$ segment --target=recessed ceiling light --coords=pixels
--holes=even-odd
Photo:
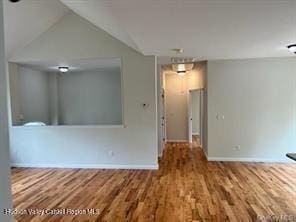
[[[296,54],[296,44],[293,44],[286,47],[290,50],[288,51],[292,51],[291,52]]]
[[[59,71],[63,73],[68,72],[69,71],[69,67],[63,66],[59,67],[58,66]]]

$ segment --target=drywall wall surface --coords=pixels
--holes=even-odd
[[[266,59],[255,59],[235,60],[213,61],[208,61],[208,157],[214,159],[252,160],[281,161],[286,161],[285,153],[296,151],[296,77],[296,58],[268,58]]]
[[[9,82],[10,94],[10,102],[11,108],[10,106],[11,112],[11,121],[13,125],[18,125],[20,121],[19,115],[20,113],[20,107],[21,101],[20,101],[19,74],[19,68],[18,64],[12,63],[8,63]]]
[[[48,74],[48,81],[49,99],[49,124],[52,125],[59,125],[59,82],[58,84],[59,73],[55,72],[51,72],[49,73]]]
[[[74,13],[70,13],[17,54],[11,57],[11,62],[40,61],[67,61],[79,59],[110,58],[121,58],[122,63],[123,99],[123,118],[124,126],[103,128],[97,127],[64,127],[56,126],[52,127],[36,128],[12,127],[10,131],[12,162],[16,165],[45,166],[61,166],[68,167],[75,166],[131,168],[158,168],[157,151],[156,97],[155,56],[143,56]],[[141,107],[142,102],[150,105],[145,108]]]
[[[9,154],[9,145],[8,124],[7,101],[7,84],[5,64],[4,46],[3,19],[3,1],[0,1],[0,120],[1,118],[0,125],[0,221],[7,222],[12,221],[11,216],[4,214],[3,209],[11,209],[12,207],[11,193],[10,182],[10,177]]]
[[[187,90],[203,89],[205,87],[206,69],[207,65],[206,62],[199,62],[195,64],[194,69],[184,76],[186,84]]]
[[[34,122],[42,122],[49,125],[49,101],[48,74],[28,67],[19,66],[19,75],[18,79],[20,110],[19,114],[23,116],[23,123]]]
[[[108,69],[100,69],[88,71],[67,73],[59,77],[59,89],[60,125],[109,125],[107,124],[118,125],[122,124],[122,113],[121,90],[121,74],[120,69],[114,70],[114,68]]]

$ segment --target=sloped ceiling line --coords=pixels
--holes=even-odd
[[[176,55],[171,48],[184,48],[183,57],[196,57],[202,60],[230,59],[249,58],[296,56],[287,50],[286,46],[295,42],[295,30],[290,27],[295,27],[295,19],[296,1],[275,1],[259,0],[255,1],[239,0],[221,0],[217,1],[197,0],[89,0],[24,0],[14,4],[5,0],[4,13],[6,49],[8,55],[27,44],[49,28],[71,9],[74,12],[135,50],[145,55],[156,55],[160,57]]]
[[[57,0],[43,1],[39,1],[25,0],[15,3],[5,0],[4,3],[4,22],[5,44],[6,57],[9,58],[15,53],[27,45],[39,36],[46,31],[68,13],[70,10],[59,1]]]
[[[95,0],[81,1],[63,0],[59,0],[64,4],[73,11],[82,17],[101,29],[102,29],[111,35],[127,45],[137,51],[143,53],[138,46],[130,36],[124,29],[124,28],[119,25],[118,22],[112,14],[109,9],[104,3],[104,1]]]

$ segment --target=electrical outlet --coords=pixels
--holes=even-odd
[[[234,147],[236,151],[239,151],[241,148],[241,146],[239,145],[237,145]]]
[[[114,153],[111,149],[108,153],[110,157],[114,156]]]

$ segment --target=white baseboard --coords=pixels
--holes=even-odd
[[[176,143],[181,142],[188,142],[188,140],[168,140],[165,142],[172,142]]]
[[[209,157],[206,155],[208,161],[213,161],[230,162],[259,162],[276,163],[293,163],[293,161],[287,158],[237,158],[219,157]],[[294,162],[295,164],[295,161]]]
[[[28,168],[60,168],[87,169],[143,169],[156,170],[159,168],[158,164],[152,165],[131,165],[111,164],[35,164],[15,163],[11,163],[11,167]]]

